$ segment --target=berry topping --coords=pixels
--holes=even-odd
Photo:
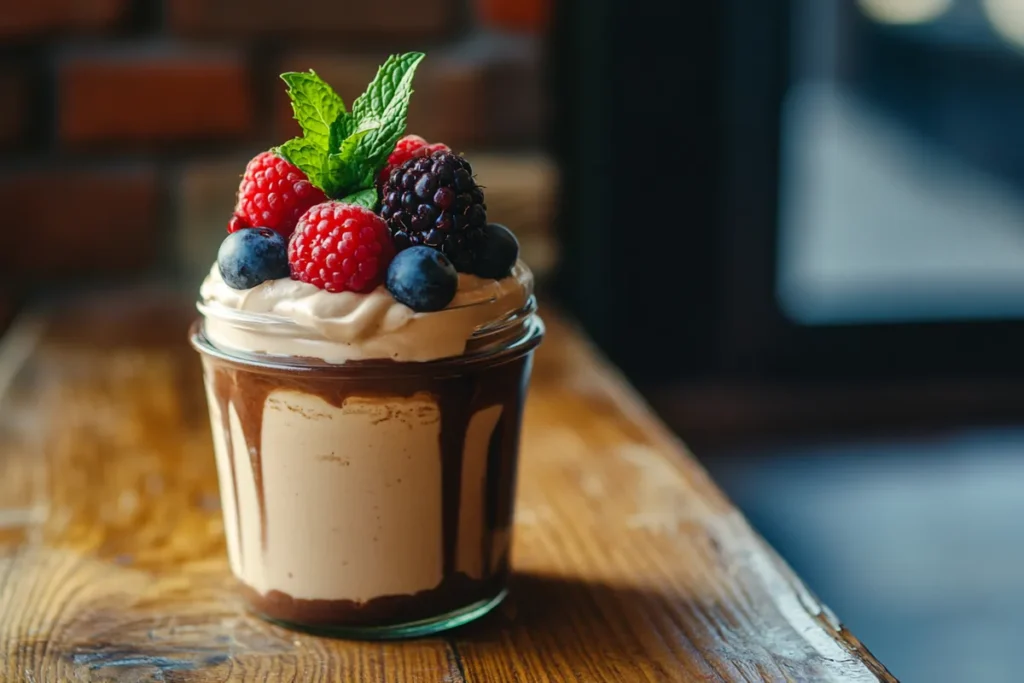
[[[477,244],[482,238],[482,230],[486,223],[486,208],[483,191],[473,179],[471,166],[463,157],[447,151],[438,151],[428,156],[411,158],[392,171],[384,187],[381,215],[387,222],[395,241],[395,246],[398,251],[414,246],[422,245],[441,250],[460,272],[468,272],[472,270]]]
[[[405,163],[408,159],[429,155],[439,151],[450,151],[449,147],[442,143],[429,143],[423,138],[417,135],[406,135],[397,142],[394,149],[388,157],[387,162],[378,177],[378,184],[383,187],[393,169]]]
[[[450,261],[439,251],[423,246],[417,246],[402,251],[394,258],[387,272],[386,286],[396,300],[418,312],[437,311],[446,307],[454,297],[458,286],[458,273]]]
[[[310,208],[299,220],[288,246],[288,259],[291,265],[291,278],[314,285],[329,292],[369,292],[382,283],[394,255],[394,247],[387,226],[381,218],[365,207],[334,201],[328,201]]]
[[[482,231],[482,237],[477,246],[472,270],[473,274],[486,278],[500,279],[508,276],[516,262],[519,251],[519,244],[514,234],[502,224],[490,223],[485,226]]]
[[[244,228],[227,235],[219,249],[217,262],[223,280],[230,287],[241,290],[249,289],[269,280],[285,278],[289,277],[288,248],[286,239],[277,232],[268,228]]]
[[[232,233],[245,228],[258,227],[268,227],[287,237],[291,234],[300,216],[310,207],[326,200],[324,193],[310,183],[305,174],[295,165],[271,152],[263,152],[249,162],[239,187],[235,213],[228,226],[228,231]]]

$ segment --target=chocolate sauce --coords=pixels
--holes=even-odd
[[[244,597],[258,613],[279,621],[314,627],[328,627],[338,625],[378,626],[405,623],[431,618],[494,596],[505,586],[507,579],[507,567],[481,580],[476,580],[460,572],[447,575],[437,587],[408,595],[385,595],[362,602],[347,600],[317,600],[297,599],[285,593],[273,590],[264,595],[243,584],[241,589]]]
[[[221,419],[221,426],[224,436],[230,470],[231,482],[235,510],[236,532],[239,546],[238,561],[240,567],[244,568],[244,550],[243,527],[239,502],[238,481],[235,462],[232,433],[230,422],[230,414],[227,409],[227,403],[218,397],[231,394],[229,390],[217,387],[217,381],[223,376],[213,375],[205,380],[213,385],[213,394],[217,401]],[[215,430],[216,425],[212,425]]]
[[[246,400],[227,400],[223,397],[242,395],[247,390],[242,387],[229,388],[230,383],[244,382],[243,374],[221,371],[215,372],[214,393],[226,414],[229,405],[233,405],[240,423],[254,480],[260,518],[261,548],[265,549],[267,529],[266,518],[265,491],[263,481],[263,472],[261,456],[262,440],[262,416],[265,398],[258,403]],[[223,386],[228,386],[228,393],[220,393]]]
[[[409,595],[380,596],[367,601],[298,599],[274,589],[264,596],[244,584],[242,590],[255,609],[271,618],[306,625],[374,625],[401,623],[440,615],[497,594],[503,585],[508,571],[507,546],[495,563],[495,542],[509,542],[515,475],[523,400],[532,360],[532,345],[482,361],[454,359],[426,364],[377,362],[351,363],[341,366],[284,367],[239,361],[204,352],[207,375],[222,415],[232,463],[232,481],[237,506],[237,483],[228,417],[233,406],[241,424],[257,490],[263,551],[267,542],[266,508],[261,455],[262,411],[271,392],[282,390],[311,394],[340,409],[348,398],[408,398],[420,393],[432,396],[441,412],[440,443],[442,500],[442,580],[436,587]],[[457,570],[464,446],[469,422],[478,411],[499,404],[503,409],[488,446],[483,508],[476,512],[484,518],[483,541],[479,549],[483,578],[473,578]]]

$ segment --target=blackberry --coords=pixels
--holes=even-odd
[[[483,230],[487,222],[483,190],[475,182],[470,164],[461,156],[442,149],[428,156],[409,159],[392,171],[384,187],[381,215],[388,224],[397,251],[421,245],[438,249],[446,255],[458,271],[468,272],[472,271],[477,249],[483,239]]]

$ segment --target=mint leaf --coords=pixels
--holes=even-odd
[[[397,101],[405,100],[405,107],[412,92],[411,85],[416,68],[425,56],[423,52],[411,52],[406,54],[390,56],[380,68],[364,94],[359,97],[353,102],[352,113],[359,120],[373,114],[383,119],[385,111]]]
[[[367,172],[359,142],[373,131],[379,125],[374,121],[370,121],[364,124],[362,129],[356,131],[344,139],[339,146],[338,152],[330,154],[327,158],[325,174],[330,178],[337,193],[351,193],[373,184],[373,176]],[[332,197],[334,192],[328,192]]]
[[[329,131],[329,136],[328,151],[333,154],[339,152],[342,141],[352,133],[356,125],[356,119],[350,113],[341,113],[331,125]]]
[[[279,154],[303,171],[312,184],[326,191],[324,173],[327,160],[327,154],[307,138],[293,138],[282,145],[276,150]]]
[[[353,116],[360,121],[375,119],[379,121],[379,125],[372,133],[361,140],[359,152],[363,159],[362,167],[371,178],[385,163],[395,144],[405,131],[408,106],[412,91],[412,81],[417,67],[425,55],[418,52],[390,56],[366,90],[353,104]]]
[[[331,87],[311,70],[307,73],[289,72],[281,76],[288,86],[288,92],[296,119],[303,130],[305,139],[326,152],[330,151],[331,128],[339,116],[346,113],[344,103]]]
[[[323,190],[330,197],[347,196],[357,198],[364,206],[376,205],[375,179],[405,129],[413,76],[424,55],[418,52],[392,56],[381,67],[365,93],[354,102],[352,112],[347,112],[340,97],[312,71],[308,73],[286,73],[281,76],[287,84],[295,115],[305,135],[281,146],[278,152],[305,172],[311,183]]]
[[[377,131],[381,126],[381,122],[375,119],[370,119],[360,125],[358,129],[351,133],[340,145],[339,152],[345,163],[354,165],[359,164],[363,161],[364,148],[361,142],[369,135]]]
[[[378,201],[378,196],[376,188],[368,188],[348,195],[341,200],[346,203],[357,204],[375,212]]]

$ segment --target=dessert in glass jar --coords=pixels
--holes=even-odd
[[[191,341],[202,357],[216,455],[230,567],[253,611],[288,626],[346,637],[388,638],[424,634],[460,625],[487,612],[505,596],[521,415],[534,350],[544,333],[536,311],[531,272],[519,259],[515,236],[503,226],[487,222],[485,200],[468,161],[445,146],[402,134],[412,75],[423,54],[413,53],[390,58],[349,112],[335,93],[313,73],[284,75],[304,135],[251,160],[240,185],[237,205],[216,262],[203,284]]]

